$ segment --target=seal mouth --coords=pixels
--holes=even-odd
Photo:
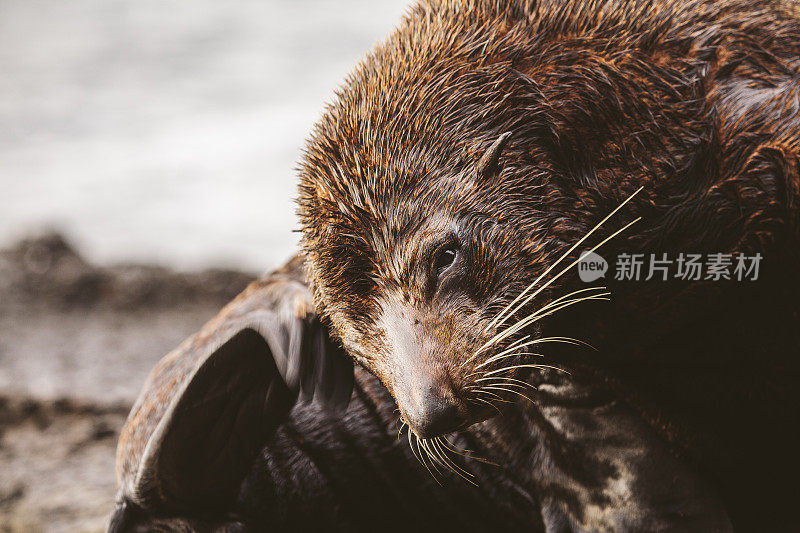
[[[401,398],[398,402],[401,413],[401,420],[419,437],[424,439],[438,437],[456,431],[469,425],[472,418],[472,409],[459,389],[445,373],[430,374],[426,373],[417,373],[413,376],[408,376],[395,382],[395,393],[401,393]]]
[[[442,418],[433,424],[420,426],[419,424],[410,423],[404,415],[400,417],[400,422],[406,426],[419,438],[428,439],[439,437],[443,437],[474,426],[499,415],[498,411],[485,405],[481,405],[479,402],[470,404],[469,413],[464,416],[457,414],[451,417]]]
[[[466,465],[460,466],[455,456],[472,459],[491,464],[495,464],[473,454],[471,450],[462,447],[457,443],[458,435],[454,441],[445,434],[424,437],[417,434],[408,424],[407,420],[401,415],[401,425],[398,431],[398,438],[406,428],[406,435],[411,452],[417,460],[430,474],[437,483],[442,484],[437,475],[442,475],[442,471],[449,471],[471,484],[477,486],[474,475],[466,469]]]
[[[432,439],[449,435],[491,418],[491,416],[477,419],[471,418],[469,420],[459,418],[443,421],[441,425],[437,426],[433,426],[421,427],[415,424],[411,424],[405,416],[400,416],[400,422],[402,426],[407,426],[410,431],[417,437],[423,439]]]
[[[451,433],[467,426],[467,421],[460,417],[458,413],[458,408],[453,404],[444,404],[440,406],[435,406],[426,411],[421,417],[414,421],[407,423],[417,436],[427,439],[437,437]]]

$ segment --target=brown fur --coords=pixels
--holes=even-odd
[[[794,3],[774,1],[550,1],[430,0],[417,4],[398,29],[356,68],[314,130],[301,165],[300,209],[308,271],[317,309],[349,352],[385,384],[403,410],[414,401],[398,356],[399,346],[417,345],[415,368],[440,386],[452,388],[464,426],[487,418],[493,412],[470,401],[466,392],[477,364],[503,348],[498,347],[467,365],[461,365],[495,331],[483,332],[496,313],[600,220],[641,185],[645,188],[592,243],[640,215],[643,221],[600,253],[759,252],[765,256],[763,281],[749,286],[713,282],[614,284],[615,304],[601,315],[579,315],[565,326],[600,346],[600,356],[555,359],[555,363],[586,373],[593,384],[608,387],[632,404],[659,433],[718,486],[736,514],[748,483],[764,484],[788,457],[789,446],[779,440],[793,401],[798,314],[797,285],[800,185],[800,28]],[[440,281],[430,272],[438,249],[446,242],[456,241],[462,255],[456,268]],[[476,167],[485,150],[506,131],[511,133],[496,176],[484,176]],[[531,311],[576,287],[574,277],[565,277],[531,303]],[[546,320],[532,334],[558,331],[556,320]],[[753,452],[765,461],[761,466],[743,464]],[[766,501],[783,492],[779,481]]]
[[[119,499],[111,530],[365,530],[385,529],[695,531],[778,530],[793,522],[797,475],[795,424],[800,345],[799,221],[800,185],[800,25],[796,3],[773,0],[565,0],[422,0],[394,33],[356,68],[315,128],[301,164],[300,209],[307,280],[315,300],[304,286],[300,260],[256,283],[154,369],[123,431],[118,450]],[[609,260],[619,253],[740,252],[764,255],[759,282],[658,281],[627,283],[606,279],[614,300],[559,312],[478,354],[475,350],[500,328],[491,322],[501,310],[639,186],[644,189],[569,259],[639,216],[640,223],[598,251]],[[502,393],[497,412],[475,399],[476,370],[523,333],[536,337],[566,334],[592,342],[599,351],[575,351],[542,344],[540,361],[562,369],[521,369],[512,375],[530,384],[533,403]],[[464,458],[479,487],[439,471],[450,482],[440,486],[398,438],[393,398],[410,430],[437,435],[455,429],[450,441],[498,464]],[[317,405],[293,407],[302,373],[331,399],[351,370],[314,318],[318,315],[358,362],[381,381],[357,369],[350,407],[343,416],[327,417]],[[582,286],[572,271],[543,291],[511,322]],[[430,425],[419,414],[444,406],[450,425]],[[299,353],[294,366],[278,360],[280,353]]]

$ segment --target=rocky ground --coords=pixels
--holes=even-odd
[[[252,279],[251,275],[221,269],[184,274],[153,266],[129,265],[101,268],[88,264],[61,236],[53,234],[23,241],[0,254],[0,532],[72,531],[102,531],[114,497],[114,450],[119,429],[150,368],[163,355],[198,328]]]

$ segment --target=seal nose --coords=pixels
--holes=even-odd
[[[417,435],[423,438],[430,438],[450,432],[458,428],[462,421],[459,415],[457,406],[453,397],[443,394],[438,387],[430,387],[421,394],[415,413],[406,413],[410,418],[409,422]]]

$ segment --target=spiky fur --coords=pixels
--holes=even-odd
[[[785,370],[797,368],[787,354],[798,352],[797,305],[798,227],[800,131],[800,24],[793,1],[527,1],[444,0],[419,2],[387,40],[358,65],[314,129],[301,162],[300,213],[309,278],[318,310],[352,355],[381,379],[399,402],[391,342],[381,318],[389,306],[418,314],[438,352],[421,363],[441,369],[460,388],[470,377],[456,365],[488,337],[480,332],[496,313],[600,219],[641,185],[646,188],[600,236],[606,235],[638,215],[643,218],[636,231],[606,249],[612,258],[616,252],[760,252],[766,256],[765,277],[759,285],[655,283],[615,287],[616,301],[611,310],[573,329],[602,346],[591,361],[563,359],[634,405],[652,427],[715,482],[736,514],[744,486],[735,479],[761,484],[771,476],[762,469],[742,467],[746,447],[761,454],[788,449],[775,442],[793,397]],[[429,264],[439,241],[457,237],[464,254],[461,269],[438,287],[430,281]],[[475,168],[484,151],[504,132],[511,132],[498,177],[483,179]],[[564,280],[543,293],[533,306],[568,291],[571,283]],[[748,428],[747,444],[730,442],[743,426]],[[741,384],[753,371],[761,376],[755,383]]]

